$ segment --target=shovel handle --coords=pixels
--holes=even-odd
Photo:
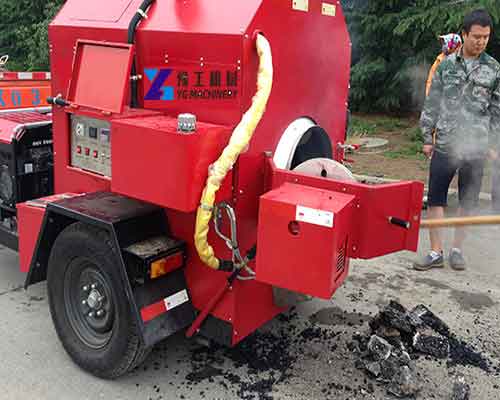
[[[452,218],[436,219],[430,219],[421,221],[420,228],[431,228],[452,227],[465,226],[488,225],[500,225],[500,215],[494,215],[492,216],[487,216],[465,217]]]

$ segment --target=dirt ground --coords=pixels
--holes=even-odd
[[[402,180],[418,180],[423,182],[427,185],[430,161],[426,159],[424,155],[418,152],[422,146],[413,139],[412,135],[418,127],[418,122],[417,118],[397,119],[392,120],[393,126],[388,123],[376,125],[380,117],[359,116],[360,120],[373,122],[376,127],[371,132],[358,132],[351,138],[350,143],[358,143],[360,138],[373,136],[389,140],[388,146],[378,149],[369,150],[362,148],[353,154],[349,154],[347,158],[354,161],[350,165],[355,174]],[[491,193],[491,167],[488,161],[482,186],[482,192]],[[452,188],[458,187],[456,178],[452,184]]]

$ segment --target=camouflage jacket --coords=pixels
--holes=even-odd
[[[436,131],[435,150],[450,154],[460,158],[470,159],[483,157],[489,148],[498,148],[500,132],[500,64],[494,59],[485,53],[481,55],[475,66],[468,72],[461,52],[448,56],[439,66],[433,79],[429,95],[426,99],[421,117],[420,124],[423,133],[425,144],[433,144],[433,131]]]

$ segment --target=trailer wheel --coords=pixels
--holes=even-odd
[[[140,342],[138,330],[129,305],[118,268],[118,260],[109,235],[101,230],[78,222],[67,227],[56,239],[49,260],[47,280],[50,310],[56,331],[65,349],[75,363],[85,370],[101,378],[110,379],[119,377],[143,361],[149,352]]]

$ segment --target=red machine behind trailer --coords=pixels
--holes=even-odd
[[[18,230],[16,204],[32,199],[45,196],[53,193],[53,177],[51,109],[45,98],[50,95],[50,72],[11,72],[4,69],[9,57],[6,55],[0,58],[0,243],[14,250],[18,250]]]
[[[372,187],[352,181],[342,165],[350,66],[350,43],[341,7],[334,1],[220,0],[216,5],[204,0],[109,0],[68,0],[50,26],[53,108],[55,195],[18,205],[21,267],[28,275],[25,286],[47,280],[51,316],[64,347],[78,365],[99,377],[117,378],[141,362],[154,344],[182,329],[232,347],[288,307],[278,298],[283,291],[329,299],[347,276],[350,258],[370,258],[401,250],[416,250],[424,186],[413,181]]]

